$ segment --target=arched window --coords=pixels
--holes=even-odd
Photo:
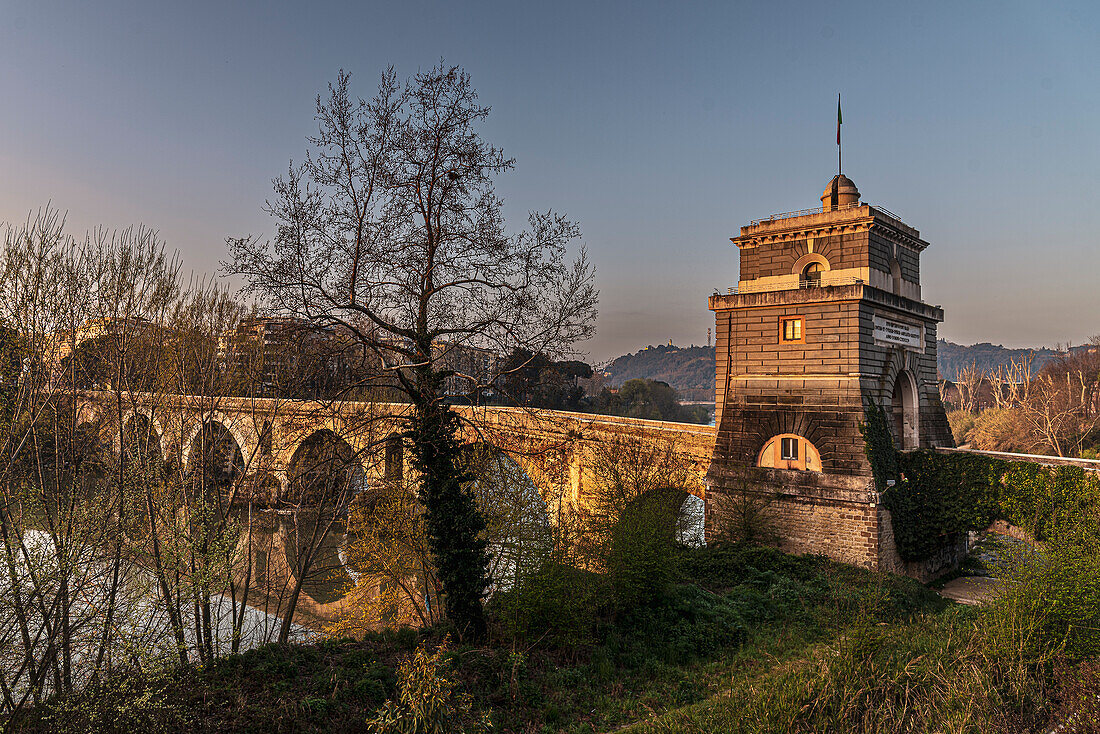
[[[808,471],[823,472],[820,455],[816,447],[809,440],[795,434],[782,434],[770,438],[765,444],[758,457],[757,466],[771,468],[804,470]]]
[[[802,272],[802,280],[806,281],[806,285],[811,286],[816,286],[820,285],[822,272],[824,272],[824,266],[819,262],[814,261],[805,266]]]

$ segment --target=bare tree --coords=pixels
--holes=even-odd
[[[958,373],[956,383],[960,396],[960,408],[971,413],[977,412],[980,408],[979,392],[983,379],[983,373],[977,368],[976,364],[972,364],[961,369]]]
[[[345,330],[393,377],[414,408],[403,432],[416,470],[432,550],[443,583],[447,616],[463,631],[478,637],[485,630],[481,600],[487,584],[485,542],[478,537],[484,528],[460,461],[459,418],[446,404],[444,383],[456,371],[441,357],[442,348],[485,348],[504,355],[517,346],[554,357],[568,354],[573,343],[592,334],[597,297],[592,270],[583,252],[570,264],[566,248],[579,234],[576,224],[553,212],[530,214],[528,229],[508,235],[493,179],[513,167],[513,161],[481,138],[478,128],[488,115],[464,71],[442,63],[402,83],[392,68],[382,75],[377,94],[369,100],[354,99],[349,92],[349,76],[343,72],[315,106],[319,128],[305,161],[275,181],[275,196],[266,209],[278,221],[275,240],[231,239],[228,271],[246,277],[250,291],[262,297],[270,310]]]
[[[1100,423],[1100,351],[1087,349],[1076,352],[1066,350],[1036,373],[1029,358],[1009,366],[1003,375],[1004,407],[1018,415],[1027,435],[1031,436],[1029,448],[1052,450],[1059,456],[1079,455]],[[1019,436],[1020,443],[1028,443],[1027,436]]]

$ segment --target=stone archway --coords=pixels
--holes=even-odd
[[[134,411],[125,417],[121,434],[120,452],[129,459],[135,459],[143,463],[154,461],[163,461],[164,457],[163,444],[163,432],[158,423],[146,413]]]
[[[911,371],[907,369],[898,372],[895,377],[893,389],[891,395],[891,424],[898,447],[903,450],[914,450],[919,448],[920,444],[919,417],[919,401],[916,381]]]
[[[256,459],[259,454],[259,437],[253,427],[239,415],[215,410],[182,422],[179,428],[180,462],[185,471],[190,472],[193,464],[192,450],[204,430],[211,425],[216,425],[230,437],[241,453],[241,468],[248,473],[254,469]]]
[[[467,445],[468,470],[474,475],[470,488],[486,523],[486,537],[489,543],[491,591],[508,589],[545,554],[551,543],[551,525],[550,508],[543,493],[525,468],[505,452],[484,443]]]
[[[310,433],[295,447],[287,463],[288,496],[283,499],[308,505],[322,503],[344,505],[365,486],[366,472],[356,452],[350,443],[329,428],[321,428]]]
[[[208,420],[197,428],[184,448],[186,452],[186,461],[185,470],[187,474],[204,482],[208,488],[214,488],[221,490],[230,486],[245,470],[244,450],[235,434],[224,424],[215,420]]]

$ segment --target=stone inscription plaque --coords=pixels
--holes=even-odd
[[[921,327],[910,324],[889,319],[877,315],[873,316],[874,338],[876,342],[898,345],[911,350],[923,352],[923,340]]]

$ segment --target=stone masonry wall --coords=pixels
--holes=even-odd
[[[784,551],[796,554],[822,554],[841,561],[867,568],[877,568],[881,549],[878,529],[879,507],[869,478],[821,475],[817,473],[755,468],[726,476],[725,490],[708,494],[706,512],[708,540],[726,536],[733,540],[740,539],[746,516],[758,511],[761,515],[755,524],[756,532]]]
[[[859,372],[859,346],[846,336],[857,331],[860,317],[856,298],[847,303],[799,303],[796,299],[810,291],[787,292],[785,304],[782,294],[764,293],[751,296],[751,307],[716,311],[716,423],[720,426],[727,385],[741,403],[801,404],[835,408],[859,401],[858,379],[852,379],[852,375]],[[803,317],[803,343],[785,343],[779,338],[782,320],[794,316]]]
[[[903,562],[896,549],[890,512],[883,507],[870,477],[847,477],[783,470],[754,468],[728,470],[718,487],[713,488],[706,498],[706,533],[711,542],[720,539],[741,540],[747,517],[760,513],[753,525],[757,537],[791,554],[818,554],[865,568],[910,576],[922,582],[929,582],[958,565],[968,551],[965,533],[949,539],[932,558],[917,562]]]
[[[798,259],[810,252],[806,238],[782,243],[743,249],[740,256],[740,280],[744,281],[764,277],[790,274]],[[851,234],[816,237],[813,242],[813,252],[822,255],[829,263],[832,270],[868,267],[867,248],[867,236],[864,232]],[[888,261],[884,271],[889,272]]]

